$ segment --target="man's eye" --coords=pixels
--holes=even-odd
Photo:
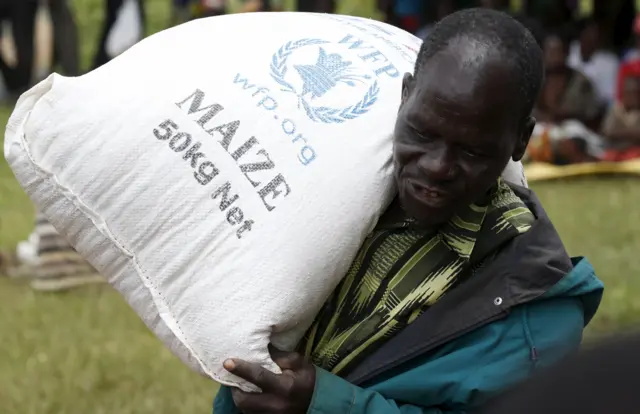
[[[415,138],[420,139],[420,140],[429,142],[434,140],[433,138],[433,134],[422,131],[417,130],[415,127],[408,125],[410,126],[408,126],[412,136]]]
[[[475,150],[469,149],[463,150],[463,152],[468,156],[474,158],[478,158],[487,156],[483,153]]]
[[[434,141],[434,135],[429,133],[421,132],[414,130],[414,133],[422,140],[428,142]]]
[[[431,135],[427,135],[419,133],[418,132],[418,136],[419,136],[421,140],[428,142],[434,141]]]

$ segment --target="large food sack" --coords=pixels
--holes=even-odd
[[[222,383],[252,391],[253,387],[226,372],[221,365],[226,358],[237,357],[280,371],[268,355],[269,342],[282,349],[293,349],[332,289],[346,272],[360,245],[392,198],[391,135],[399,103],[402,74],[412,70],[420,40],[391,26],[359,18],[313,14],[271,13],[234,15],[195,21],[151,36],[101,68],[79,78],[50,77],[22,96],[7,128],[5,154],[16,176],[40,210],[126,299],[153,332],[188,365]]]

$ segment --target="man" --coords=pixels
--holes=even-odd
[[[592,82],[598,93],[601,102],[603,106],[609,106],[615,102],[616,82],[619,66],[619,59],[614,53],[605,49],[603,45],[604,40],[602,23],[594,18],[584,19],[581,23],[579,40],[571,45],[568,61],[569,66],[576,70],[581,72],[587,76]]]
[[[418,0],[377,0],[377,6],[379,11],[385,14],[386,18],[386,22],[391,24],[411,33],[416,33],[420,28],[422,24],[422,17],[424,13],[424,1]]]
[[[241,5],[240,12],[258,12],[281,11],[282,9],[282,0],[244,0]]]
[[[69,0],[48,0],[54,31],[54,41],[55,61],[60,64],[62,71],[65,76],[80,76],[80,70],[79,55],[78,32],[77,27]]]
[[[530,116],[544,77],[542,53],[531,33],[509,15],[489,9],[470,9],[453,13],[439,22],[420,49],[414,73],[405,75],[395,132],[394,159],[399,195],[365,243],[347,275],[319,315],[296,354],[273,350],[273,359],[284,371],[278,376],[255,365],[231,358],[224,368],[258,386],[264,392],[253,394],[222,387],[214,405],[215,414],[239,413],[430,414],[471,412],[506,388],[525,379],[538,368],[551,365],[579,348],[583,329],[598,308],[603,288],[586,259],[577,258],[572,262],[534,193],[524,188],[508,185],[499,178],[509,159],[521,159],[536,121]]]
[[[172,27],[193,19],[211,17],[225,15],[227,12],[227,0],[173,0],[173,8],[170,23]]]
[[[479,6],[499,11],[509,14],[522,23],[532,34],[541,47],[545,36],[545,31],[539,20],[531,17],[518,8],[517,10],[513,10],[512,3],[508,0],[479,0]]]
[[[603,153],[603,139],[593,132],[598,130],[602,112],[602,107],[597,93],[590,79],[567,65],[570,41],[565,32],[549,33],[544,41],[545,79],[534,113],[536,121],[540,123],[529,146],[528,154],[531,160],[562,165],[593,161],[599,160]]]
[[[567,61],[570,45],[570,40],[563,32],[547,34],[544,43],[545,69],[546,73],[544,85],[534,112],[537,122],[560,122],[572,119],[577,120],[590,127],[595,128],[602,108],[596,91],[590,79],[580,72],[568,66]]]
[[[422,27],[416,34],[416,36],[422,39],[425,39],[438,21],[439,21],[450,14],[456,11],[457,7],[455,0],[437,0],[434,2],[429,4],[430,10],[427,11],[427,15],[429,16],[429,23]]]
[[[116,57],[110,54],[108,44],[113,30],[118,27],[119,21],[122,17],[121,12],[128,4],[123,0],[105,0],[105,18],[97,50],[93,62],[93,69],[100,67]],[[135,12],[137,15],[137,27],[131,29],[135,32],[139,29],[138,35],[144,37],[145,25],[146,19],[145,17],[144,0],[135,0]],[[127,23],[131,22],[128,20],[123,20]],[[137,39],[141,40],[142,38]]]
[[[623,62],[629,62],[634,61],[640,59],[640,14],[637,14],[634,19],[633,24],[633,28],[634,46],[630,49],[625,52],[622,59]]]
[[[510,1],[508,0],[480,0],[478,4],[482,7],[488,8],[500,11],[507,13],[509,11],[510,7]]]
[[[16,98],[28,89],[31,83],[33,73],[34,55],[34,34],[38,4],[37,0],[0,0],[0,21],[10,21],[12,30],[12,37],[15,44],[16,55],[17,61],[14,67],[10,65],[0,56],[0,72],[4,79],[5,84],[11,96]]]
[[[302,12],[307,12],[330,13],[335,13],[336,7],[336,0],[298,0],[297,5],[297,11]]]

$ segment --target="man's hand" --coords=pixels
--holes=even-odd
[[[259,387],[263,393],[249,393],[233,388],[232,393],[234,404],[245,414],[305,414],[309,408],[315,387],[315,367],[299,354],[282,352],[271,348],[271,355],[274,361],[283,371],[282,375],[277,375],[257,365],[234,359],[225,361],[224,366],[229,372]]]

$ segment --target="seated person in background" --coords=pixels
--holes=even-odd
[[[480,0],[477,2],[480,7],[488,8],[506,13],[508,14],[510,10],[510,0]]]
[[[173,8],[171,18],[171,25],[178,25],[190,20],[201,18],[211,17],[225,15],[227,12],[227,0],[173,0]]]
[[[297,5],[297,11],[302,12],[332,13],[335,13],[336,9],[336,0],[298,0]]]
[[[623,61],[626,62],[634,60],[640,59],[640,14],[637,14],[634,20],[633,25],[634,46],[626,51],[623,56]]]
[[[571,46],[568,60],[569,66],[587,76],[593,83],[602,104],[608,106],[614,103],[615,99],[616,79],[618,71],[619,60],[614,53],[604,49],[603,40],[603,30],[600,22],[592,18],[581,21],[581,28],[578,42],[574,42]]]
[[[282,11],[282,6],[280,0],[243,0],[240,12],[257,12],[278,11]]]
[[[452,13],[456,11],[455,0],[436,0],[436,1],[428,3],[426,7],[428,8],[427,13],[428,17],[430,18],[431,22],[421,28],[416,34],[416,36],[424,40],[433,29],[436,23],[445,17]]]
[[[570,260],[556,231],[532,191],[505,182],[499,177],[510,159],[521,160],[536,120],[530,116],[544,77],[542,53],[531,33],[509,15],[488,9],[469,9],[451,14],[439,22],[420,48],[413,74],[405,73],[394,135],[393,157],[398,195],[362,246],[347,275],[326,302],[296,354],[272,350],[272,357],[284,372],[278,376],[257,365],[234,359],[225,361],[225,369],[259,387],[263,393],[248,393],[222,386],[213,408],[216,414],[428,414],[461,413],[475,410],[502,391],[527,378],[538,369],[552,365],[578,349],[584,327],[597,310],[603,288],[586,259]]]
[[[422,24],[422,19],[427,1],[421,0],[377,0],[377,7],[379,11],[385,14],[385,22],[393,25],[411,33],[416,33],[420,28]]]
[[[192,12],[193,0],[173,0],[169,24],[171,28],[172,27],[185,22],[193,18]]]
[[[568,66],[567,59],[569,52],[569,39],[560,33],[552,33],[545,38],[544,46],[545,81],[533,114],[538,122],[558,123],[570,119],[578,120],[587,126],[594,127],[601,108],[597,93],[591,81],[579,71]]]
[[[559,31],[546,36],[543,43],[545,68],[545,80],[533,113],[539,123],[534,130],[527,152],[526,160],[563,165],[597,160],[601,154],[602,140],[592,131],[598,131],[602,110],[602,106],[592,82],[583,74],[567,65],[567,58],[569,51],[569,38]]]
[[[623,161],[638,158],[640,158],[640,72],[634,76],[628,76],[622,79],[622,91],[620,99],[609,111],[603,123],[602,134],[607,139],[607,147],[608,151],[605,152],[603,160],[608,161]]]
[[[521,23],[531,32],[538,43],[541,47],[544,39],[544,28],[536,18],[533,18],[523,13],[519,9],[518,11],[514,10],[513,3],[509,0],[478,0],[477,2],[479,6],[503,12],[510,15]]]

